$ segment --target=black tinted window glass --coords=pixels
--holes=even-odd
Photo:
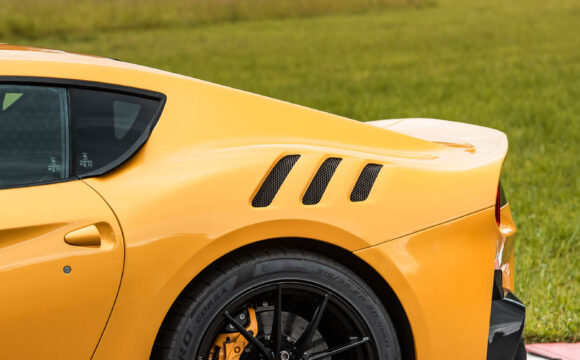
[[[56,181],[67,178],[69,174],[68,164],[69,160],[69,135],[67,93],[65,88],[24,85],[0,85],[0,187],[6,187],[26,185]]]
[[[77,176],[85,176],[99,175],[119,165],[130,157],[145,141],[149,134],[160,104],[160,100],[111,92],[72,88],[71,93],[71,109],[73,129],[74,161],[74,169]]]

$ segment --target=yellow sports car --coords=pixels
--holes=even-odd
[[[360,360],[525,359],[521,341],[525,308],[512,293],[514,282],[514,224],[498,179],[508,144],[503,132],[463,123],[429,119],[382,120],[365,123],[179,75],[105,58],[0,44],[0,359],[23,359]]]

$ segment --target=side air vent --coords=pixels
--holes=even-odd
[[[274,166],[262,184],[252,201],[252,207],[268,207],[272,202],[283,183],[300,156],[301,155],[288,155],[280,159]]]
[[[379,164],[371,164],[366,165],[363,169],[351,193],[350,198],[351,202],[358,202],[363,201],[367,199],[378,175],[383,166]]]
[[[302,199],[303,204],[308,205],[313,205],[319,203],[336,169],[342,160],[341,158],[327,158],[322,164],[314,176]]]

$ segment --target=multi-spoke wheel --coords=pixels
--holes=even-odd
[[[242,360],[389,360],[400,359],[400,351],[390,318],[377,297],[367,285],[349,269],[326,258],[300,251],[254,251],[246,257],[240,256],[233,262],[221,263],[212,274],[205,274],[204,278],[192,284],[177,301],[163,323],[151,359]]]

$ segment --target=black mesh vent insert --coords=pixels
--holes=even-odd
[[[266,207],[271,204],[277,193],[288,175],[300,156],[301,155],[288,155],[280,159],[274,166],[266,178],[253,199],[252,204],[253,207]]]
[[[308,205],[313,205],[319,203],[336,169],[342,160],[341,158],[327,158],[322,164],[314,176],[302,200],[303,204]]]
[[[366,165],[363,169],[352,191],[350,196],[350,200],[354,202],[363,201],[367,199],[378,175],[383,166],[379,164],[371,164]]]

